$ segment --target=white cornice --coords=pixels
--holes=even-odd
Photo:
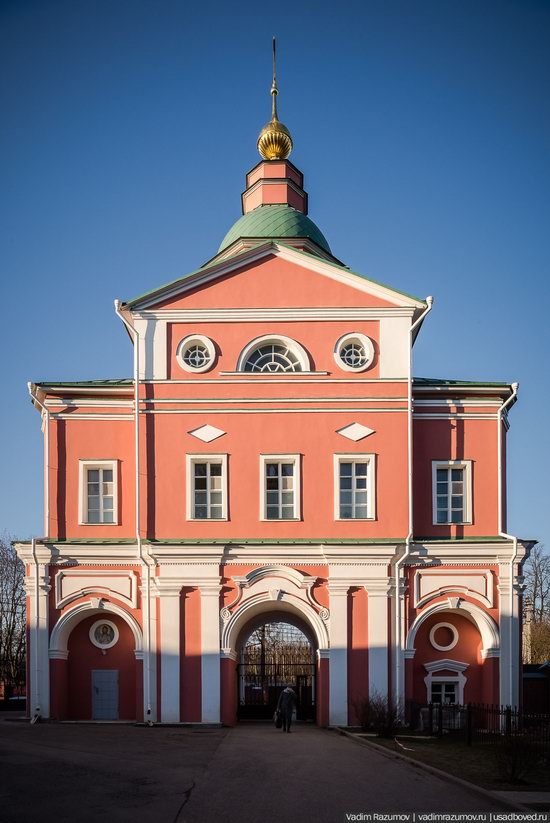
[[[509,393],[509,388],[505,385],[498,387],[487,385],[472,386],[446,385],[441,386],[437,385],[421,385],[413,383],[413,394],[421,393],[452,394],[492,394],[501,395],[505,393]]]
[[[493,565],[508,561],[514,554],[514,541],[489,543],[485,542],[476,542],[473,537],[470,541],[458,544],[430,542],[425,543],[415,542],[411,549],[411,553],[406,560],[406,565],[413,566],[427,566],[435,562],[441,561],[450,565]],[[521,560],[525,553],[525,548],[519,540],[518,543],[519,551],[518,560]]]
[[[292,397],[256,397],[238,398],[232,397],[210,398],[201,397],[191,398],[152,398],[142,399],[141,403],[148,405],[156,404],[195,404],[199,403],[218,404],[253,403],[263,404],[264,403],[293,403],[310,402],[314,403],[323,402],[360,402],[364,403],[366,399],[364,396],[360,397],[352,397],[348,395],[347,397],[329,397],[321,396],[317,397],[313,396],[296,398]],[[407,402],[407,397],[382,397],[375,396],[367,398],[369,403],[384,403]]]
[[[414,407],[434,407],[434,408],[454,406],[458,408],[471,407],[476,407],[499,408],[502,404],[497,400],[463,399],[456,399],[450,398],[439,397],[431,399],[414,399]]]
[[[461,412],[433,413],[419,413],[413,410],[413,416],[415,420],[420,419],[429,419],[433,420],[448,419],[471,419],[486,420],[496,420],[498,416],[496,413]]]
[[[412,317],[415,308],[404,307],[394,308],[353,307],[301,308],[287,307],[289,308],[230,308],[196,309],[166,309],[148,310],[133,313],[135,318],[146,320],[153,319],[184,323],[218,322],[223,323],[317,321],[321,320],[334,321],[365,321],[391,317]]]
[[[134,421],[134,415],[129,415],[110,413],[89,413],[91,414],[83,413],[74,414],[68,413],[52,413],[49,417],[53,420],[69,420],[73,421],[92,420],[96,421],[100,420],[105,421]]]
[[[361,567],[361,573],[373,578],[372,570],[377,569],[375,577],[402,552],[404,542],[357,544],[343,541],[339,544],[325,544],[321,541],[309,544],[281,544],[276,542],[261,544],[191,544],[155,543],[150,546],[150,557],[160,566],[223,565],[270,565],[274,564],[316,566],[330,564],[332,570],[340,567],[342,576],[349,577],[346,566]],[[444,543],[414,543],[405,565],[421,568],[434,568],[441,565],[472,566],[502,565],[505,570],[514,552],[513,542],[478,543],[473,540],[459,545]],[[94,544],[52,543],[37,543],[36,548],[39,564],[70,568],[78,566],[118,566],[137,568],[141,565],[135,544]],[[18,543],[14,545],[22,560],[29,565],[33,562],[31,545]],[[519,561],[523,558],[531,541],[519,541]],[[372,571],[367,575],[367,567]]]
[[[82,398],[68,398],[64,397],[62,398],[46,400],[44,405],[49,408],[67,407],[72,408],[133,408],[134,404],[133,400],[90,399]]]
[[[286,414],[297,413],[343,413],[356,414],[361,412],[374,414],[383,413],[406,413],[408,408],[389,408],[368,406],[370,407],[351,408],[341,407],[325,408],[311,407],[287,408],[283,407],[269,408],[213,408],[161,409],[146,409],[141,413],[154,415],[173,414],[195,415],[200,414],[208,415],[217,414],[278,414],[282,412]],[[56,415],[57,417],[70,418],[71,416]],[[81,414],[79,418],[85,418]]]
[[[407,377],[375,378],[363,378],[359,377],[337,378],[321,376],[313,377],[299,377],[300,373],[294,373],[291,377],[281,378],[275,373],[268,378],[262,377],[260,373],[254,376],[250,372],[246,372],[229,378],[163,379],[147,379],[139,381],[143,384],[175,385],[180,384],[192,385],[209,384],[251,384],[264,383],[274,385],[280,384],[309,383],[323,385],[327,383],[352,384],[356,383],[391,384],[407,383]]]

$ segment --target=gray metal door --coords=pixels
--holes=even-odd
[[[92,670],[92,719],[97,720],[118,720],[118,670]]]

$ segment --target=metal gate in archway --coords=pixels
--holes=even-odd
[[[238,719],[243,720],[267,720],[273,717],[281,691],[290,684],[296,694],[296,719],[302,721],[315,721],[316,680],[316,666],[313,661],[314,650],[306,636],[293,625],[278,621],[262,625],[253,631],[241,650],[241,661],[237,667]]]

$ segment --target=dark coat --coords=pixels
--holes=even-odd
[[[291,689],[287,688],[281,692],[278,700],[277,709],[283,716],[291,716],[296,705],[296,693]]]

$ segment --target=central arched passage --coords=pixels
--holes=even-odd
[[[289,684],[297,695],[296,720],[314,721],[316,714],[316,641],[310,627],[298,616],[284,612],[259,615],[249,621],[240,633],[237,644],[238,654],[237,677],[237,716],[239,720],[267,720],[273,717],[281,691]]]

